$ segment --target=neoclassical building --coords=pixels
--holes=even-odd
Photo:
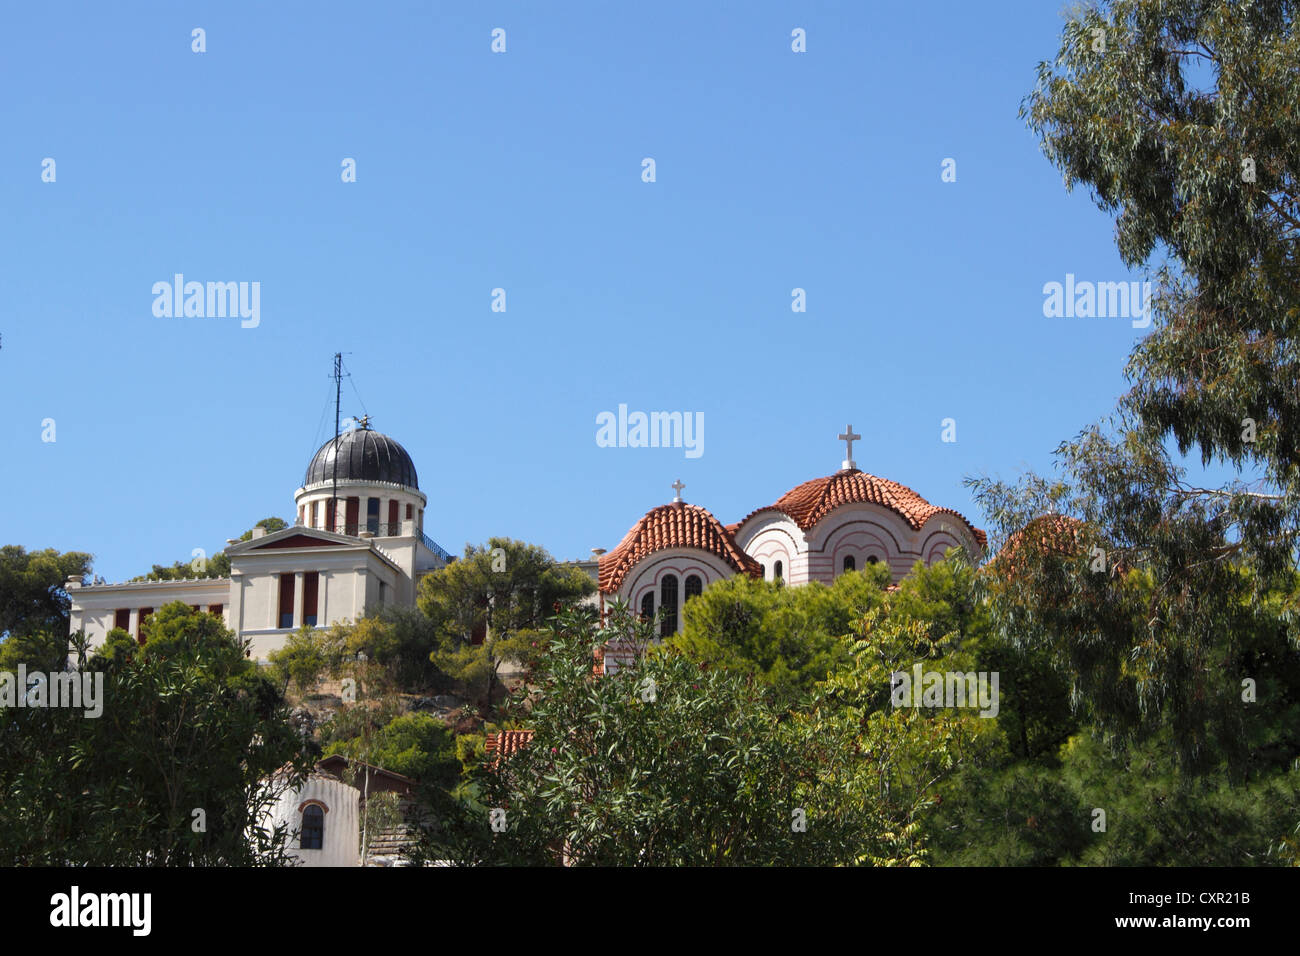
[[[86,585],[76,578],[65,585],[71,600],[71,631],[84,630],[93,646],[101,645],[115,626],[142,640],[141,624],[157,609],[175,600],[221,617],[227,627],[250,642],[251,656],[263,660],[301,626],[321,627],[356,620],[389,604],[414,605],[420,577],[445,565],[452,557],[423,532],[426,497],[419,489],[416,469],[408,453],[396,441],[370,428],[368,419],[324,444],[313,457],[294,497],[298,519],[293,526],[271,534],[256,528],[250,541],[229,540],[230,577]]]
[[[684,602],[714,581],[741,573],[796,585],[816,580],[829,584],[839,575],[878,561],[887,565],[896,584],[918,560],[931,564],[952,547],[962,548],[978,559],[986,549],[987,535],[954,510],[933,505],[909,487],[860,471],[852,459],[852,443],[859,438],[850,427],[839,438],[847,442],[848,455],[836,473],[804,482],[734,524],[724,525],[704,507],[687,503],[681,498],[682,484],[676,481],[674,501],[651,510],[631,528],[617,547],[598,557],[598,578],[601,600],[621,599],[646,616],[661,614],[661,633],[665,636],[680,629]]]

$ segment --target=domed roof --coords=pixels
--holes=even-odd
[[[418,489],[417,471],[409,455],[399,443],[384,434],[365,428],[357,428],[342,433],[337,440],[337,474],[334,469],[335,457],[335,439],[328,441],[317,451],[308,467],[304,481],[304,487],[334,479],[391,482]]]
[[[965,524],[981,547],[985,546],[987,538],[984,531],[976,528],[959,512],[933,505],[912,489],[898,483],[851,468],[842,470],[832,475],[805,482],[790,490],[772,505],[757,510],[745,518],[741,523],[762,512],[774,510],[789,516],[802,530],[807,531],[838,506],[853,503],[872,503],[889,509],[904,519],[913,530],[919,530],[933,515],[943,513],[954,515]]]
[[[737,571],[759,577],[762,573],[761,565],[737,546],[732,536],[706,508],[678,501],[652,509],[631,529],[617,547],[599,558],[598,567],[599,589],[607,594],[616,592],[629,571],[640,561],[654,552],[671,548],[693,548],[708,552],[720,558]]]

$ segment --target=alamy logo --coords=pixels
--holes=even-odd
[[[1131,318],[1133,328],[1147,328],[1151,323],[1151,305],[1152,291],[1150,282],[1108,282],[1076,281],[1073,273],[1067,273],[1064,284],[1053,281],[1043,285],[1044,300],[1043,311],[1044,317],[1093,318]]]
[[[596,416],[597,431],[596,442],[599,447],[619,447],[684,448],[686,459],[700,458],[703,453],[703,412],[627,412],[627,404],[619,404],[617,414],[604,410]]]
[[[923,672],[921,663],[916,663],[912,673],[898,672],[891,673],[891,701],[894,707],[923,707],[930,708],[979,707],[981,717],[996,717],[999,709],[999,672]]]
[[[56,893],[51,898],[50,925],[56,927],[131,927],[135,936],[149,936],[151,929],[151,893],[81,893],[78,886],[73,885],[69,893]]]
[[[242,317],[241,328],[256,328],[260,323],[260,282],[185,282],[183,274],[174,274],[173,282],[160,281],[153,284],[152,291],[154,296],[153,315],[157,317],[186,317],[208,318]]]
[[[28,672],[25,663],[20,663],[17,672],[0,671],[0,708],[30,708],[65,707],[84,710],[85,718],[99,718],[103,711],[103,672],[76,671],[58,672]]]

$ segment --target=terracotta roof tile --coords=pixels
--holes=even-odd
[[[530,743],[534,735],[534,730],[509,730],[499,733],[489,733],[485,739],[485,754],[501,757],[507,757],[523,749]]]
[[[1075,557],[1083,552],[1087,528],[1084,522],[1074,517],[1055,513],[1047,513],[1032,520],[1009,537],[989,566],[1006,574],[1017,573],[1023,569],[1026,550],[1041,555],[1053,554],[1062,557]],[[1124,570],[1124,562],[1118,562],[1118,570]]]
[[[736,571],[758,577],[762,575],[762,566],[738,547],[732,534],[705,508],[679,501],[654,508],[632,527],[619,545],[599,558],[599,588],[607,594],[616,592],[633,566],[652,553],[671,548],[694,548],[708,552],[724,560]]]
[[[778,511],[787,515],[805,532],[839,506],[854,503],[872,503],[892,510],[906,521],[913,530],[919,530],[933,515],[945,513],[962,520],[982,549],[987,546],[987,535],[983,530],[976,528],[962,515],[954,510],[933,505],[913,490],[901,484],[854,469],[849,469],[803,483],[790,490],[773,504],[752,512],[740,524],[765,511]]]

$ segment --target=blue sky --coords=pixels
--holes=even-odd
[[[1112,409],[1138,331],[1127,318],[1045,319],[1042,287],[1047,281],[1132,279],[1113,249],[1113,224],[1082,191],[1069,195],[1017,114],[1039,60],[1054,57],[1063,21],[1054,2],[889,4],[836,3],[167,3],[7,5],[0,17],[0,253],[4,291],[0,320],[0,543],[93,552],[96,572],[116,581],[224,544],[266,515],[288,517],[310,455],[332,432],[331,354],[345,351],[344,415],[365,412],[412,453],[428,503],[425,530],[453,552],[498,534],[536,542],[566,560],[614,546],[645,510],[671,499],[673,480],[726,523],[839,466],[845,423],[858,430],[857,464],[984,523],[961,479],[1049,466],[1051,448]],[[178,273],[190,280],[260,282],[260,325],[244,329],[237,318],[156,318],[152,285]],[[597,447],[596,415],[619,407],[704,413],[704,450]],[[807,30],[807,53],[791,52],[793,28]],[[340,182],[343,158],[356,159],[357,182]],[[957,442],[941,442],[941,420],[956,419]],[[807,312],[791,312],[793,288],[806,289]],[[507,312],[491,311],[492,289],[506,289]],[[655,158],[657,182],[642,182],[642,158]],[[956,159],[957,182],[941,182],[943,159]],[[206,53],[191,52],[193,28],[206,30]],[[489,49],[496,27],[506,30],[506,53]],[[41,182],[44,158],[56,160],[56,182]],[[56,441],[42,442],[44,419],[55,419]]]

